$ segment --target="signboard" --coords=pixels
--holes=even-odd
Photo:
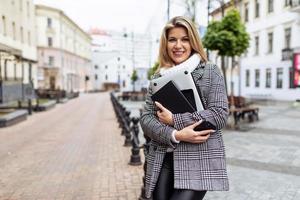
[[[300,87],[300,53],[295,53],[293,57],[293,62],[294,78],[294,87]]]

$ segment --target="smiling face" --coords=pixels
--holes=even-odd
[[[192,50],[189,37],[188,38],[187,30],[183,27],[175,27],[171,29],[170,29],[167,36],[167,52],[169,56],[176,65],[177,65],[183,62],[189,58],[191,54]]]

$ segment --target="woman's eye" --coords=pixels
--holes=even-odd
[[[182,41],[188,42],[189,40],[189,38],[183,38]]]
[[[176,42],[176,39],[175,38],[171,38],[167,41],[172,42]]]

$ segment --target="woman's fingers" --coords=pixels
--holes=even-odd
[[[166,109],[163,105],[156,101],[155,100],[155,105],[162,111],[164,111]]]
[[[197,136],[204,136],[212,133],[215,132],[214,130],[210,129],[206,130],[200,131],[195,131]]]

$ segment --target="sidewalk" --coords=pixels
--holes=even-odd
[[[236,131],[225,129],[223,135],[226,149],[228,173],[230,184],[230,191],[224,192],[208,192],[204,200],[216,200],[220,199],[225,200],[299,200],[300,198],[300,112],[300,105],[296,103],[273,102],[266,105],[259,105],[259,120],[252,123],[244,123],[243,126],[245,127],[243,131]],[[136,109],[142,105],[142,102],[124,102],[127,107]]]
[[[132,166],[128,165],[131,153],[130,148],[123,147],[125,137],[120,135],[121,131],[118,126],[109,97],[108,93],[84,94],[79,97],[64,104],[60,104],[50,111],[35,114],[29,117],[26,121],[11,127],[0,129],[0,200],[7,200],[120,200],[137,200],[141,191],[143,171],[142,166]]]

